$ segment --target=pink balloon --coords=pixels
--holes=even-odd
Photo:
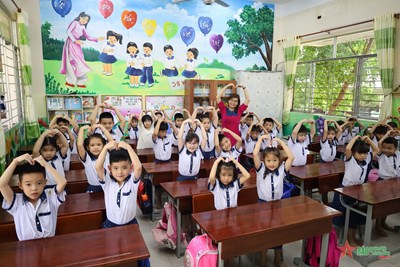
[[[114,7],[113,8],[113,3],[109,0],[101,0],[98,5],[99,10],[103,17],[106,19],[112,14]]]
[[[224,40],[223,36],[221,35],[212,34],[209,39],[211,47],[218,53],[218,51],[222,48]]]

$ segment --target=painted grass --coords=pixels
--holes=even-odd
[[[113,75],[111,76],[104,76],[102,73],[102,62],[86,62],[92,70],[88,75],[89,80],[86,84],[87,88],[82,89],[83,92],[90,91],[96,94],[109,95],[183,95],[185,90],[172,90],[169,85],[167,77],[155,76],[154,75],[155,83],[153,87],[148,87],[147,84],[138,88],[129,88],[129,78],[125,73],[126,66],[124,61],[119,60],[112,65]],[[227,80],[231,78],[231,72],[223,69],[201,68],[196,69],[201,79],[220,79]],[[50,72],[54,77],[55,80],[60,83],[62,87],[66,88],[65,83],[65,76],[59,73],[61,62],[54,60],[44,60],[44,73],[46,74]],[[154,61],[154,72],[160,74],[164,64],[158,61]],[[72,90],[77,90],[78,88],[72,88],[68,87]],[[185,78],[181,76],[183,81]],[[182,69],[178,72],[181,73]]]

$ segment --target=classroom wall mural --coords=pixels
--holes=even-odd
[[[152,1],[144,0],[127,1],[115,0],[40,0],[45,81],[47,94],[74,94],[133,95],[184,95],[184,79],[221,79],[228,80],[233,78],[235,70],[264,70],[269,67],[265,60],[270,56],[270,47],[272,40],[274,6],[251,1],[235,0],[228,1],[228,8],[218,4],[206,5],[200,0],[156,0]],[[245,32],[250,27],[249,23],[255,23],[251,28],[257,30],[255,36]],[[256,18],[250,22],[249,18]]]

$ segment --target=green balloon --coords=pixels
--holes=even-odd
[[[163,30],[164,34],[168,41],[175,36],[178,31],[178,25],[176,23],[170,22],[165,22],[163,26]]]

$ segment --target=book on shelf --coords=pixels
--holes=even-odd
[[[81,109],[82,107],[82,99],[79,97],[67,97],[64,99],[65,109]]]
[[[70,118],[74,120],[78,123],[82,123],[83,121],[83,117],[82,112],[78,111],[72,111],[74,112],[70,112]]]
[[[93,112],[83,112],[83,119],[82,123],[89,123],[88,118],[91,114]]]
[[[47,99],[47,103],[48,109],[64,109],[64,102],[63,97],[48,97]]]
[[[96,106],[97,102],[96,104],[96,97],[94,96],[83,96],[82,99],[82,106],[85,107],[92,107]]]

